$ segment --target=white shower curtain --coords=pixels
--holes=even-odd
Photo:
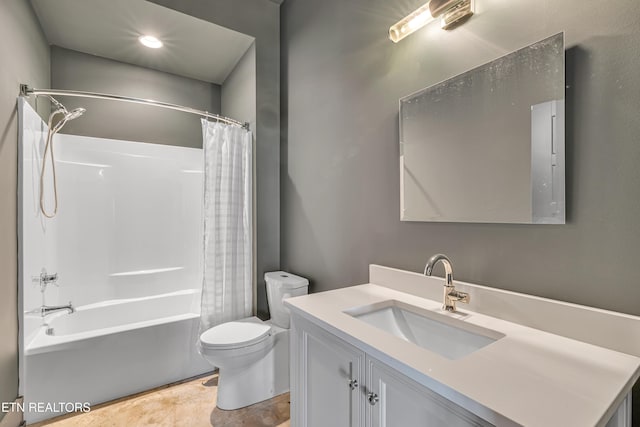
[[[250,131],[239,127],[207,121],[202,119],[204,158],[204,268],[200,328],[201,332],[217,324],[250,316],[252,312],[252,219],[251,214],[252,190],[252,136]]]

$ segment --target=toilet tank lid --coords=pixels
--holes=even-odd
[[[293,289],[308,286],[309,282],[308,279],[283,271],[265,272],[265,279],[267,283],[281,284],[285,288]]]

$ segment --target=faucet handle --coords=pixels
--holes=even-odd
[[[453,290],[447,294],[450,299],[459,302],[465,303],[469,303],[470,301],[470,294],[465,292],[454,290]]]
[[[40,284],[43,292],[47,285],[52,284],[53,284],[59,287],[58,282],[57,284],[58,278],[58,273],[48,274],[44,268],[39,278]]]
[[[55,282],[58,280],[58,274],[56,273],[51,274],[47,274],[46,271],[43,271],[40,276],[41,280],[46,283],[50,283]]]

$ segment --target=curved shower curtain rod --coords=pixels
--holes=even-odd
[[[24,84],[20,86],[20,94],[24,96],[66,96],[86,98],[103,99],[142,104],[175,110],[193,114],[219,121],[232,125],[241,127],[249,130],[249,122],[241,122],[230,118],[184,106],[148,99],[129,97],[119,95],[98,93],[83,91],[44,89],[33,89]]]

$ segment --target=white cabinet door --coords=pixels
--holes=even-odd
[[[354,427],[364,425],[365,402],[360,391],[364,377],[364,356],[363,352],[301,318],[292,315],[291,381],[292,427]]]
[[[367,357],[367,375],[365,392],[368,409],[367,414],[367,426],[380,427],[447,427],[490,426],[492,425],[416,383],[405,376],[374,359]]]

